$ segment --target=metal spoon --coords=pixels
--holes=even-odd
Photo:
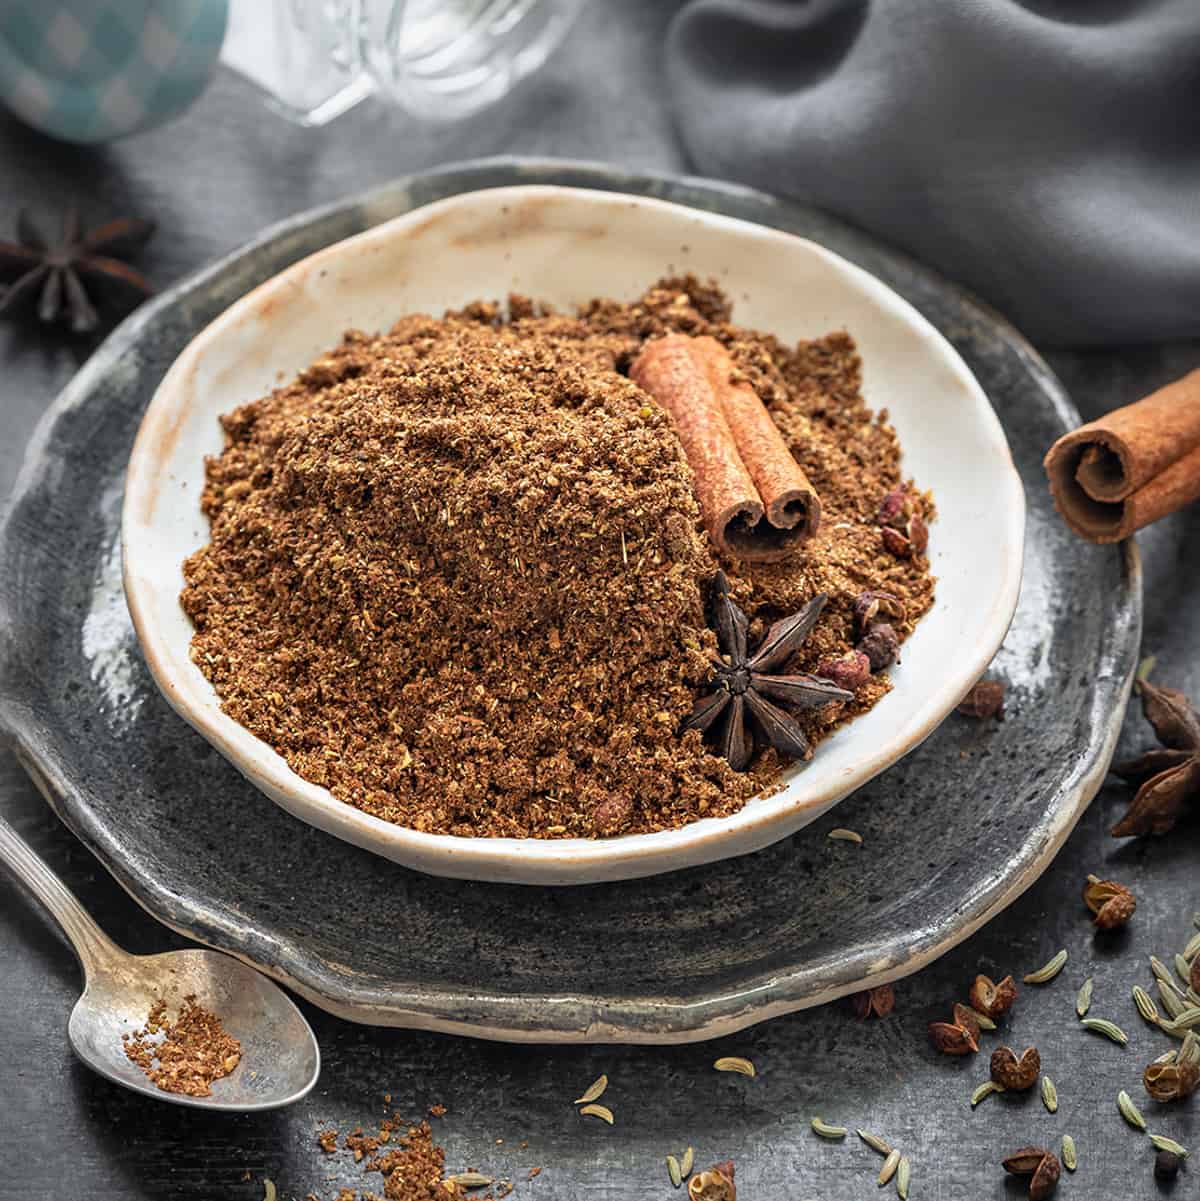
[[[304,1097],[317,1081],[321,1058],[314,1034],[300,1011],[279,986],[233,957],[213,950],[190,949],[143,956],[126,953],[108,938],[59,879],[4,818],[0,816],[0,863],[4,863],[57,920],[74,948],[84,970],[85,988],[70,1017],[68,1031],[73,1050],[86,1065],[117,1083],[160,1100],[211,1110],[246,1112],[282,1107]],[[221,1019],[224,1029],[242,1042],[242,1059],[230,1075],[213,1082],[211,1097],[194,1097],[159,1090],[126,1055],[121,1035],[143,1029],[152,1004],[159,998],[166,999],[169,1016],[176,1012],[183,997],[190,996]]]

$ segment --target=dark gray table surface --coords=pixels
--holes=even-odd
[[[324,1074],[313,1096],[287,1112],[235,1119],[204,1117],[136,1097],[97,1078],[71,1058],[64,1029],[80,980],[71,952],[5,879],[0,889],[0,1201],[61,1196],[97,1201],[121,1198],[258,1199],[269,1176],[284,1197],[329,1196],[360,1179],[346,1155],[325,1157],[313,1142],[319,1123],[348,1128],[379,1113],[384,1092],[412,1115],[439,1101],[449,1108],[437,1131],[455,1165],[477,1164],[517,1182],[517,1196],[553,1199],[672,1197],[661,1157],[692,1143],[703,1160],[735,1157],[742,1201],[788,1198],[839,1201],[874,1196],[878,1159],[855,1141],[824,1144],[808,1128],[813,1114],[879,1131],[911,1155],[913,1201],[1024,1196],[998,1165],[1015,1146],[1075,1135],[1081,1168],[1061,1184],[1059,1196],[1118,1201],[1163,1195],[1151,1178],[1152,1147],[1118,1117],[1114,1097],[1123,1086],[1143,1103],[1154,1128],[1194,1146],[1196,1165],[1171,1190],[1175,1197],[1200,1197],[1200,1100],[1170,1110],[1149,1104],[1138,1083],[1142,1066],[1165,1045],[1131,1010],[1129,987],[1149,980],[1145,956],[1179,949],[1200,906],[1200,823],[1155,841],[1116,843],[1106,833],[1129,794],[1106,785],[1052,867],[1014,907],[937,964],[897,986],[897,1011],[886,1022],[863,1024],[837,1006],[783,1018],[717,1044],[678,1048],[519,1048],[349,1025],[305,1005],[325,1052]],[[0,116],[0,237],[21,204],[54,212],[76,196],[99,218],[125,211],[153,215],[162,227],[143,263],[161,285],[224,252],[276,219],[391,177],[451,160],[498,153],[555,154],[662,170],[687,170],[666,105],[659,64],[661,38],[674,4],[624,0],[593,5],[550,66],[505,102],[461,127],[416,128],[399,113],[371,103],[322,131],[296,130],[266,112],[251,87],[225,73],[185,117],[165,128],[101,150],[61,147]],[[966,1100],[987,1062],[943,1060],[926,1044],[925,1023],[944,1014],[977,972],[1029,971],[1062,945],[1072,952],[1065,976],[1047,990],[1026,990],[1009,1034],[1017,1049],[1036,1042],[1062,1099],[1052,1118],[1035,1096],[992,1098],[973,1113]],[[1158,654],[1156,678],[1200,696],[1200,509],[1194,508],[1140,537],[1146,568],[1146,650]],[[9,754],[0,751],[0,809],[81,895],[114,937],[137,952],[181,943],[137,908],[52,816]],[[8,493],[37,418],[93,345],[0,324],[0,496]],[[1138,396],[1200,363],[1200,343],[1047,355],[1086,416]],[[1078,896],[1089,870],[1114,875],[1135,889],[1141,901],[1132,928],[1114,938],[1094,939]],[[1113,1016],[1132,1036],[1125,1051],[1077,1029],[1073,991],[1089,973],[1096,976],[1095,1012]],[[580,1124],[569,1101],[601,1071],[609,1072],[619,1125]],[[584,1180],[555,1170],[556,1147],[593,1145],[593,1166]],[[708,1066],[718,1054],[747,1054],[759,1065],[760,1078],[717,1077]],[[1148,731],[1136,712],[1126,722],[1122,754],[1149,744]]]

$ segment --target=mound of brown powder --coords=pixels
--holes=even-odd
[[[824,526],[802,555],[779,565],[724,564],[738,601],[761,625],[824,590],[832,600],[796,666],[802,671],[852,645],[851,604],[860,591],[886,588],[907,601],[906,634],[932,600],[925,559],[899,560],[882,549],[875,517],[881,497],[900,483],[897,442],[883,415],[873,418],[859,396],[859,361],[851,338],[841,333],[793,349],[730,324],[726,302],[715,290],[688,279],[663,281],[635,303],[595,302],[577,317],[541,315],[523,298],[511,298],[509,320],[484,303],[441,319],[414,315],[377,338],[355,333],[291,384],[226,416],[226,450],[209,464],[203,502],[213,540],[186,563],[183,605],[195,625],[192,656],[216,688],[228,713],[279,751],[298,773],[369,813],[424,831],[473,836],[558,837],[649,831],[734,811],[775,779],[781,764],[769,750],[743,775],[678,729],[710,675],[705,599],[717,563],[699,523],[691,475],[668,417],[623,374],[646,337],[668,330],[711,334],[721,340],[764,401],[823,500]],[[888,686],[880,675],[860,691],[854,704],[804,714],[805,729],[815,737],[873,704]]]
[[[197,1004],[195,996],[184,997],[178,1016],[173,1021],[167,1018],[167,1002],[163,999],[154,1001],[142,1030],[122,1035],[125,1053],[161,1091],[199,1097],[211,1096],[213,1082],[230,1074],[241,1060],[241,1042],[227,1033],[217,1015]]]

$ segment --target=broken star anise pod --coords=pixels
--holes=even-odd
[[[120,259],[140,248],[154,232],[154,223],[137,219],[119,219],[83,232],[77,208],[71,207],[65,215],[60,243],[54,245],[24,210],[17,217],[17,242],[0,241],[0,278],[7,286],[0,290],[0,314],[11,314],[27,303],[36,303],[36,315],[44,322],[54,322],[65,317],[74,333],[92,332],[100,323],[97,302],[102,298],[119,302],[127,309],[155,291],[145,276]]]
[[[721,655],[713,660],[714,673],[713,690],[698,702],[683,728],[715,733],[716,748],[736,771],[745,771],[753,755],[756,738],[795,760],[811,758],[811,746],[795,718],[775,701],[800,709],[853,699],[853,694],[813,674],[778,674],[814,628],[828,597],[821,593],[796,613],[773,623],[752,655],[747,647],[748,618],[731,599],[727,577],[719,570],[714,580],[714,626]]]
[[[1154,729],[1161,746],[1132,761],[1116,765],[1113,769],[1116,774],[1141,785],[1127,813],[1110,832],[1116,837],[1166,833],[1171,830],[1189,802],[1200,806],[1200,715],[1182,692],[1141,681],[1140,686],[1143,713]]]

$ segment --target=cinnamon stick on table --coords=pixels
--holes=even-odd
[[[749,385],[736,379],[736,367],[727,350],[713,338],[671,334],[648,344],[631,368],[631,378],[671,414],[693,473],[704,522],[715,544],[723,552],[750,561],[776,561],[791,554],[818,529],[821,507],[817,493],[792,455],[768,411]]]
[[[1060,438],[1047,453],[1044,463],[1055,503],[1068,525],[1083,537],[1098,543],[1114,542],[1200,498],[1200,368],[1138,402],[1116,410]]]

